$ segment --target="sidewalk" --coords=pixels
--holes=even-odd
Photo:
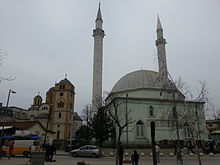
[[[77,162],[79,162],[83,160],[86,163],[90,165],[115,165],[115,160],[113,157],[101,158],[93,159],[95,158],[74,158],[70,156],[57,156],[57,155],[53,158],[57,161],[55,162],[45,162],[45,165],[77,165]],[[0,160],[0,165],[27,165],[29,159],[21,157],[12,157],[9,161],[7,157],[4,157],[4,158]],[[212,157],[207,158],[203,157],[202,160],[202,165],[219,165],[220,159],[220,157]],[[161,163],[158,163],[158,165],[176,165],[176,159],[172,157],[161,157]],[[187,157],[185,158],[184,159],[184,165],[194,165],[198,164],[198,160],[194,157]],[[145,158],[140,158],[140,160],[139,165],[152,165],[152,158],[149,157]],[[129,164],[122,164],[125,165],[131,165]]]

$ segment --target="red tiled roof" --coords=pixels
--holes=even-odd
[[[38,121],[25,121],[23,122],[6,122],[5,121],[4,126],[13,126],[19,129],[26,130],[30,129],[32,127],[36,124],[38,124],[45,130],[47,129]],[[55,133],[53,131],[49,130],[47,131]],[[1,126],[3,124],[1,123],[0,123]]]

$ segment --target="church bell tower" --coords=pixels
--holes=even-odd
[[[102,28],[103,21],[101,15],[100,2],[99,5],[97,16],[95,21],[96,25],[94,31],[93,29],[94,45],[94,52],[93,71],[93,80],[92,99],[91,116],[92,118],[97,111],[98,111],[98,107],[102,105],[102,76],[103,58],[103,39],[105,35],[104,31]]]

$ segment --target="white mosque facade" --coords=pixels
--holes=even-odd
[[[159,72],[148,70],[139,70],[129,73],[124,76],[115,84],[105,102],[106,109],[116,115],[121,125],[123,125],[126,121],[130,123],[125,127],[122,135],[120,141],[125,144],[142,145],[151,143],[151,133],[150,124],[153,120],[155,123],[155,127],[156,141],[158,142],[164,140],[176,140],[178,134],[180,140],[189,140],[192,136],[192,131],[196,140],[208,140],[208,134],[205,123],[204,102],[188,101],[185,100],[185,96],[179,91],[174,83],[169,79],[169,75],[167,67],[165,46],[166,42],[163,36],[163,29],[159,18],[158,16],[157,29],[156,28],[157,38],[156,42],[159,68]],[[102,63],[97,63],[97,57],[100,58],[99,62],[102,61],[102,44],[104,35],[104,31],[101,26],[103,22],[101,15],[100,6],[99,8],[96,21],[96,28],[94,31],[100,30],[100,33],[94,33],[95,42],[94,49],[94,64],[93,68],[98,68],[102,69]],[[93,103],[96,94],[99,98],[102,93],[101,87],[102,81],[102,71],[98,69],[99,70],[94,70],[93,77]],[[93,104],[92,114],[96,113],[95,105]],[[118,128],[116,123],[116,135],[118,138]],[[98,44],[95,35],[99,35],[99,42]],[[95,89],[95,85],[99,86],[98,90]]]

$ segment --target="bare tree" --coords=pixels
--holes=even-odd
[[[86,105],[85,105],[83,110],[81,112],[81,116],[84,122],[85,120],[86,124],[87,126],[90,121],[91,117],[91,112],[90,107],[92,107],[88,104]]]
[[[202,163],[200,158],[200,154],[198,149],[198,145],[197,141],[202,139],[201,138],[201,134],[206,133],[206,132],[199,127],[204,126],[205,128],[205,124],[204,121],[206,120],[202,120],[200,119],[205,119],[205,115],[203,110],[205,102],[208,100],[208,91],[205,82],[200,81],[201,88],[196,92],[198,92],[197,97],[193,97],[193,95],[191,91],[181,79],[179,78],[177,82],[176,80],[175,87],[176,89],[173,90],[173,98],[172,102],[173,109],[172,113],[169,113],[169,120],[173,121],[175,123],[170,125],[171,131],[176,129],[177,133],[177,137],[179,133],[178,131],[181,130],[185,130],[186,135],[184,136],[188,136],[189,140],[193,143],[196,149],[196,153],[198,157],[199,165],[203,164]],[[179,92],[183,94],[184,98],[184,99],[181,99],[177,96],[181,96],[179,94]],[[189,97],[187,98],[191,100],[192,101],[185,101],[185,95]],[[181,110],[176,108],[180,108],[178,107],[182,107]],[[175,96],[176,92],[179,95]],[[179,142],[179,137],[178,138],[178,144]],[[180,143],[179,146],[177,147],[180,147]]]
[[[109,94],[109,98],[108,98],[110,101],[106,107],[110,116],[114,122],[115,126],[116,126],[117,136],[117,140],[116,144],[118,145],[121,139],[122,134],[127,132],[131,132],[134,128],[135,127],[129,128],[128,129],[129,125],[132,125],[135,121],[134,119],[133,121],[130,115],[130,110],[127,109],[127,106],[126,104],[124,108],[124,105],[123,107],[125,100],[127,105],[127,98],[121,97],[116,97],[111,94]],[[116,165],[118,164],[118,154],[116,154]]]
[[[0,67],[2,65],[1,61],[3,61],[3,60],[7,54],[7,52],[3,51],[5,50],[0,49]],[[15,79],[15,77],[10,77],[12,76],[8,77],[7,77],[0,75],[0,83],[3,81],[10,81]]]

